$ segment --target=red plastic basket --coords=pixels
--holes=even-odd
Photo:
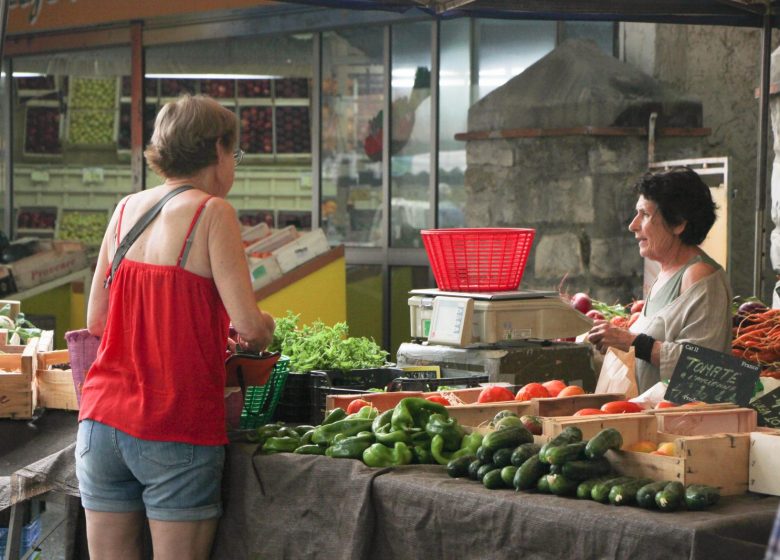
[[[455,228],[451,229],[421,230],[421,235],[439,289],[446,291],[478,292],[515,290],[519,287],[536,231],[530,228]]]

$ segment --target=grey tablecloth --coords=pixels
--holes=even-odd
[[[287,454],[268,456],[252,455],[253,447],[232,444],[226,476],[225,513],[218,532],[214,558],[249,559],[396,559],[515,558],[532,559],[659,559],[762,559],[780,499],[752,494],[724,498],[718,506],[703,512],[681,512],[670,514],[544,495],[487,489],[472,481],[449,478],[440,466],[414,466],[372,471],[357,461]]]
[[[32,421],[0,420],[0,511],[16,503],[53,490],[79,497],[75,468],[74,449],[78,423],[76,412],[46,410],[42,416]]]

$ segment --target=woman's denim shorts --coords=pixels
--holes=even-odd
[[[221,484],[225,453],[224,446],[202,446],[183,443],[143,440],[101,423],[87,419],[80,422],[76,448],[76,468],[83,507],[89,510],[103,512],[126,512],[145,511],[149,519],[164,521],[194,521],[218,518],[222,515],[221,496]]]

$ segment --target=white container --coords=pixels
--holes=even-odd
[[[302,235],[295,240],[275,250],[272,254],[276,259],[283,274],[288,272],[310,260],[328,251],[330,246],[324,233],[320,228],[313,231]]]
[[[248,261],[253,290],[256,291],[282,276],[283,274],[275,257],[271,256],[266,258],[259,259],[250,257]]]
[[[780,470],[780,430],[766,430],[761,432],[751,432],[750,437],[749,476],[749,491],[780,496],[780,478],[778,474]]]
[[[243,242],[246,247],[252,245],[265,238],[271,234],[271,228],[266,223],[263,222],[243,230],[241,236]]]
[[[298,236],[295,226],[289,226],[282,229],[274,231],[266,237],[246,247],[244,252],[248,255],[266,253],[270,253],[286,244],[295,240]]]

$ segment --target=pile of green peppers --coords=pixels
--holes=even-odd
[[[253,439],[266,454],[289,452],[300,454],[325,455],[334,458],[348,458],[361,460],[369,467],[389,467],[410,464],[436,464],[445,465],[454,458],[475,454],[482,441],[482,435],[476,432],[467,434],[454,418],[450,418],[446,407],[422,398],[410,397],[401,400],[394,408],[382,413],[370,406],[365,406],[356,413],[348,415],[342,408],[333,409],[319,426],[299,426],[292,428],[279,424],[269,424],[257,429]]]

